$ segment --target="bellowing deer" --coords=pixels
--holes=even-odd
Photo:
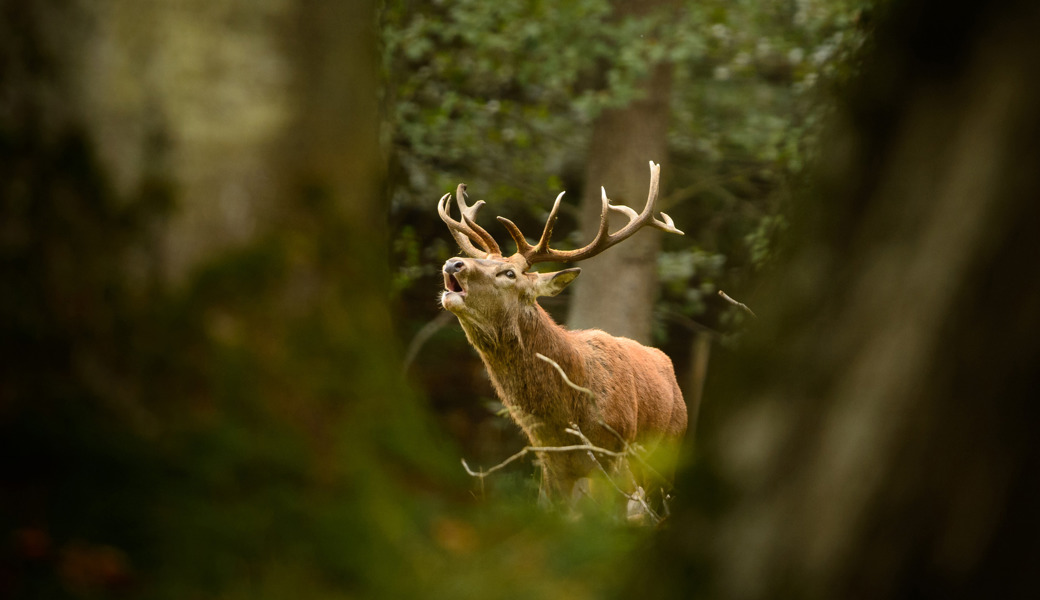
[[[588,246],[573,250],[549,249],[549,242],[563,194],[558,195],[537,245],[531,246],[514,223],[503,217],[497,217],[517,244],[517,252],[506,258],[491,235],[474,221],[483,199],[468,207],[462,183],[455,193],[461,220],[450,217],[450,193],[438,202],[438,212],[467,257],[450,258],[443,267],[444,289],[441,299],[443,307],[457,316],[470,342],[482,358],[498,395],[534,447],[574,445],[580,441],[565,430],[573,424],[597,447],[620,451],[622,440],[673,453],[687,428],[687,411],[669,358],[662,351],[598,330],[567,330],[556,323],[535,299],[558,294],[581,273],[579,267],[548,273],[530,272],[536,262],[575,262],[589,258],[626,239],[645,225],[682,235],[668,216],[661,212],[662,221],[652,217],[658,191],[660,166],[650,161],[651,178],[648,202],[640,214],[626,206],[611,206],[603,189],[603,206],[598,234]],[[571,499],[577,482],[597,467],[585,452],[541,453],[539,457],[542,467],[542,494],[549,499]],[[555,361],[576,385],[592,390],[592,397],[568,385],[550,364],[536,358],[539,353]],[[608,217],[611,210],[628,216],[629,223],[614,233],[608,233]],[[646,471],[634,470],[636,483],[648,491],[659,489]]]

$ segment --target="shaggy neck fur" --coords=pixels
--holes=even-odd
[[[543,308],[534,302],[523,305],[497,328],[482,327],[479,323],[463,320],[462,324],[467,336],[482,358],[498,394],[515,419],[533,440],[559,439],[559,432],[549,432],[539,429],[541,423],[549,422],[566,425],[580,420],[580,415],[589,412],[578,410],[577,402],[587,403],[593,400],[568,386],[552,366],[537,357],[535,353],[540,353],[558,363],[574,383],[585,386],[586,367],[570,333],[555,322]]]

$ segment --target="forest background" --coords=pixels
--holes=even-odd
[[[588,598],[650,593],[655,597],[1015,596],[1036,587],[1027,574],[1037,554],[1036,409],[1040,290],[1034,273],[1040,131],[1035,6],[1017,1],[958,9],[936,2],[559,2],[224,0],[141,3],[8,0],[0,24],[1,343],[0,400],[0,595],[7,597],[545,597]],[[661,532],[632,528],[595,514],[576,521],[535,509],[536,467],[527,461],[479,486],[458,463],[493,465],[525,443],[499,411],[481,366],[456,325],[437,306],[441,263],[456,252],[433,204],[460,181],[527,232],[539,230],[553,196],[567,189],[557,245],[584,243],[602,184],[614,199],[639,208],[645,199],[649,159],[663,164],[662,204],[687,236],[640,235],[585,265],[572,296],[545,305],[562,323],[601,327],[660,346],[671,355],[693,413],[704,410],[688,441],[673,515]],[[754,307],[753,321],[715,294],[721,288]]]
[[[860,23],[869,6],[860,2],[765,3],[615,3],[598,1],[561,4],[536,2],[494,6],[479,2],[439,5],[387,4],[383,15],[386,122],[381,134],[388,145],[395,312],[410,375],[426,393],[445,430],[462,443],[465,456],[493,463],[523,446],[520,430],[504,418],[484,370],[453,319],[432,300],[442,286],[441,265],[459,251],[432,207],[436,199],[465,181],[473,199],[487,198],[485,212],[513,219],[528,236],[540,231],[556,194],[567,191],[556,233],[556,247],[578,247],[594,237],[599,222],[601,185],[612,199],[639,210],[647,200],[650,159],[663,165],[661,209],[678,218],[687,237],[673,239],[647,230],[610,253],[582,263],[583,272],[569,296],[540,300],[562,322],[573,328],[598,328],[665,349],[674,362],[687,397],[695,411],[712,344],[726,344],[741,331],[744,313],[715,295],[723,284],[736,296],[754,288],[757,273],[770,263],[777,240],[786,227],[785,199],[811,157],[832,89],[855,69],[855,54],[868,33]],[[505,239],[504,228],[490,231]]]

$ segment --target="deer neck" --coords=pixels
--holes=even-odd
[[[514,413],[514,418],[520,418],[516,411],[542,419],[550,419],[569,403],[559,402],[562,398],[571,396],[572,392],[552,367],[537,357],[539,353],[557,362],[573,381],[584,379],[585,367],[568,331],[556,323],[544,309],[535,303],[518,310],[513,321],[499,328],[493,344],[480,344],[471,337],[471,341],[481,355],[495,388],[504,404]]]

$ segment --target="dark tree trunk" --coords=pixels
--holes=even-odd
[[[785,259],[759,297],[747,300],[759,314],[754,334],[738,357],[717,359],[700,430],[705,439],[696,464],[681,480],[680,501],[660,553],[645,565],[638,589],[656,597],[959,598],[1036,596],[1035,566],[1040,560],[1040,450],[1035,429],[1040,419],[1040,280],[1037,276],[1040,181],[1040,74],[1036,40],[1040,14],[1034,2],[984,3],[954,7],[940,1],[898,3],[880,25],[873,50],[828,139],[814,190],[800,206]]]
[[[111,598],[254,596],[290,589],[301,597],[360,596],[414,597],[414,581],[398,572],[408,553],[398,527],[415,511],[404,482],[446,464],[427,439],[426,417],[401,379],[387,303],[389,284],[377,133],[374,1],[134,3],[32,2],[0,0],[0,68],[5,88],[0,100],[0,498],[0,598],[78,597]],[[164,120],[172,153],[195,166],[141,178],[136,120]],[[158,276],[145,286],[125,269],[140,247],[156,243],[156,234],[184,252],[176,286]],[[269,201],[255,205],[249,190],[229,190],[236,198],[205,194],[243,181],[220,168],[245,158],[256,167]],[[283,103],[272,114],[237,59],[276,79],[269,92]],[[217,214],[228,208],[263,214],[256,227],[236,231]],[[90,76],[108,85],[112,104],[91,105],[80,93]],[[162,89],[152,105],[127,107],[126,123],[117,123],[118,101],[133,102]],[[97,57],[100,52],[128,71],[114,74]],[[455,460],[431,480],[450,482]],[[159,55],[173,62],[154,69],[149,60]]]

